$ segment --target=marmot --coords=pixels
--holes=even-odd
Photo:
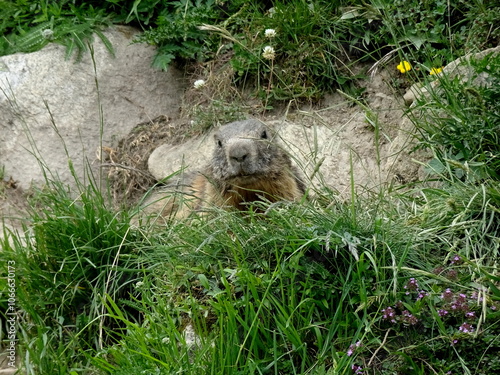
[[[241,121],[233,122],[221,127],[215,135],[215,146],[210,163],[204,168],[196,172],[187,174],[174,183],[154,192],[146,201],[143,213],[150,214],[155,213],[164,218],[173,217],[186,217],[190,212],[202,211],[206,208],[213,206],[243,210],[247,208],[247,203],[263,199],[272,202],[283,200],[298,200],[305,192],[305,185],[296,167],[292,165],[289,155],[278,145],[275,132],[260,121],[252,119]]]

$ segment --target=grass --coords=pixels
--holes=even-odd
[[[28,374],[49,373],[68,373],[68,369],[78,363],[82,366],[87,362],[80,349],[87,347],[101,348],[115,334],[105,330],[108,326],[103,303],[108,295],[116,299],[129,295],[128,290],[131,284],[142,272],[137,256],[129,243],[126,217],[109,211],[93,185],[81,189],[77,203],[67,188],[56,182],[35,194],[36,198],[31,203],[30,215],[31,223],[29,232],[25,227],[26,236],[10,243],[5,240],[2,256],[15,261],[17,270],[17,300],[23,311],[19,317],[19,337],[24,343],[26,369]],[[37,363],[32,365],[30,358],[37,358]],[[57,333],[51,330],[57,326]]]
[[[311,203],[266,207],[266,214],[217,212],[212,216],[174,223],[164,229],[129,227],[126,212],[112,213],[97,188],[80,186],[79,199],[71,198],[65,186],[56,183],[36,194],[30,213],[33,229],[26,238],[4,243],[2,264],[14,259],[18,270],[19,336],[27,373],[98,373],[131,374],[141,370],[147,373],[280,374],[321,374],[352,373],[353,366],[365,369],[366,373],[419,373],[455,371],[476,374],[493,366],[499,343],[498,311],[500,298],[495,260],[498,256],[498,208],[500,194],[496,186],[456,184],[452,189],[427,189],[417,199],[412,196],[352,200],[351,204],[336,203],[327,209]],[[449,288],[455,297],[466,293],[463,310],[452,314],[451,302],[440,297]],[[459,329],[466,322],[475,330],[471,335]],[[183,332],[193,329],[197,340],[188,340]],[[384,317],[390,306],[394,312],[394,320]],[[465,312],[474,312],[474,317],[464,321]],[[438,310],[450,309],[448,316],[440,316]]]
[[[3,274],[8,274],[8,265],[15,263],[18,352],[26,374],[294,374],[488,374],[500,371],[500,275],[498,269],[500,246],[500,190],[498,180],[497,142],[498,114],[495,104],[498,84],[479,88],[438,75],[440,86],[412,109],[420,144],[434,152],[435,158],[426,166],[432,180],[358,196],[353,184],[351,201],[339,201],[330,188],[319,189],[316,198],[300,203],[259,204],[243,213],[214,211],[207,215],[170,223],[162,228],[130,226],[133,209],[125,207],[115,210],[99,178],[88,171],[83,184],[76,176],[71,190],[46,170],[46,186],[35,191],[30,200],[29,223],[20,234],[4,229],[0,259]],[[435,25],[420,35],[417,28],[401,29],[401,23],[385,24],[395,5],[378,2],[379,8],[357,7],[348,2],[341,22],[353,22],[346,30],[362,30],[370,13],[381,32],[369,28],[364,40],[351,41],[353,47],[392,35],[399,41],[390,51],[401,60],[411,61],[412,70],[394,76],[397,89],[428,77],[428,69],[453,50],[450,45],[436,56],[437,45],[411,49],[424,38],[429,44],[441,29],[462,38],[454,23],[445,23],[441,7],[434,13]],[[270,87],[267,74],[277,67],[262,63],[260,34],[244,52],[255,49],[248,67],[264,74],[264,87]],[[473,63],[474,75],[486,71],[495,81],[498,77],[498,57]],[[135,12],[122,9],[120,14],[146,21],[153,2],[135,1]],[[251,13],[241,9],[247,19],[266,27],[266,11],[258,1]],[[291,46],[304,42],[298,30],[290,30],[276,39]],[[410,2],[424,15],[431,11],[431,2]],[[253,28],[239,29],[236,15],[230,30],[249,36]],[[2,318],[7,319],[8,299],[3,293],[0,302]],[[303,15],[311,11],[302,1],[296,11]],[[8,278],[0,279],[1,291],[9,289]],[[402,9],[401,20],[408,19],[411,9]],[[309,18],[300,23],[317,31]],[[322,23],[326,19],[317,8],[314,13]],[[331,72],[336,69],[331,60],[327,60]],[[431,22],[423,16],[417,24]],[[171,16],[180,23],[179,13]],[[473,36],[482,35],[480,26]]]

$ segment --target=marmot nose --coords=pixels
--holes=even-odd
[[[248,153],[244,153],[238,154],[233,153],[230,157],[233,162],[242,163],[245,161],[248,156]]]
[[[252,140],[238,140],[231,144],[228,150],[227,155],[230,163],[235,164],[241,165],[245,163],[248,163],[251,158],[252,152]]]

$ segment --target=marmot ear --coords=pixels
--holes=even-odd
[[[218,147],[222,148],[222,141],[219,139],[217,135],[215,135],[214,138]]]

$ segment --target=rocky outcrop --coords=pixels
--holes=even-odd
[[[0,58],[0,166],[5,166],[5,175],[13,177],[22,188],[28,188],[32,182],[44,183],[42,165],[67,184],[74,182],[68,167],[70,159],[79,178],[83,177],[87,161],[97,169],[101,143],[111,145],[113,141],[123,138],[137,124],[162,115],[174,118],[178,116],[183,89],[182,75],[172,67],[167,73],[150,67],[155,51],[154,47],[132,42],[136,30],[126,27],[116,27],[104,33],[112,43],[115,57],[111,54],[103,43],[97,38],[93,44],[93,57],[88,51],[80,61],[65,58],[65,47],[53,43],[40,51],[28,54],[16,54]]]

